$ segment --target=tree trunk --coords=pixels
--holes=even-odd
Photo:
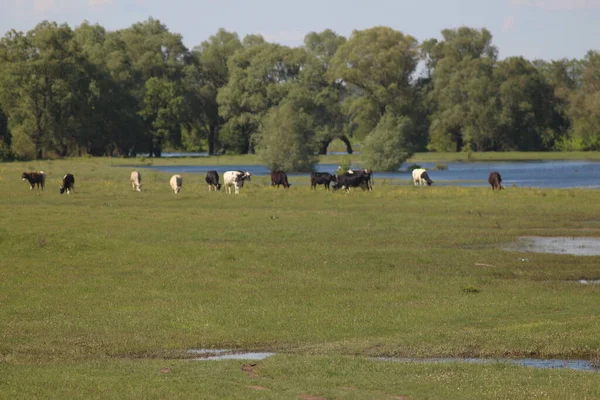
[[[331,140],[325,140],[321,141],[318,152],[319,155],[326,155],[328,147],[331,142]]]
[[[215,144],[215,138],[216,134],[217,126],[211,124],[209,127],[208,137],[207,142],[208,140],[208,155],[214,155],[215,149],[214,150]]]
[[[347,152],[349,154],[353,154],[353,149],[350,140],[344,135],[338,138],[343,141],[346,146]]]

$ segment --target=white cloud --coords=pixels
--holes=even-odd
[[[509,0],[511,5],[515,7],[531,7],[540,8],[548,10],[563,10],[586,9],[591,9],[600,8],[600,0]]]
[[[514,29],[516,23],[516,19],[515,16],[509,16],[505,17],[502,30],[505,32],[508,32]]]

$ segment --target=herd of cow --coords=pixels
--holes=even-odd
[[[317,185],[322,185],[328,190],[335,190],[342,189],[349,192],[351,188],[359,188],[370,191],[373,189],[373,171],[368,169],[361,170],[349,170],[342,174],[331,174],[324,172],[312,172],[310,176],[310,187],[315,190]],[[223,174],[223,184],[227,193],[231,194],[233,190],[237,195],[246,181],[251,181],[251,172],[235,171],[228,171]],[[38,189],[44,190],[46,174],[42,171],[37,172],[24,172],[21,179],[28,181],[32,191],[36,185]],[[425,169],[419,168],[412,171],[412,179],[415,186],[432,185],[433,183]],[[272,171],[271,176],[271,186],[281,187],[290,188],[287,175],[284,171]],[[218,171],[208,171],[205,180],[208,185],[209,191],[220,191],[221,187]],[[60,195],[66,191],[69,195],[74,189],[75,180],[73,174],[65,174],[59,187]],[[503,188],[501,175],[497,172],[490,172],[488,180],[493,190],[499,190]],[[133,190],[142,191],[142,175],[137,171],[133,171],[130,176],[130,180]],[[170,186],[174,193],[179,193],[183,183],[181,175],[172,175],[170,182]]]

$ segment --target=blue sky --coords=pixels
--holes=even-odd
[[[353,30],[385,25],[422,40],[434,37],[439,38],[441,29],[462,26],[485,27],[491,31],[502,58],[515,55],[522,55],[530,59],[582,58],[589,49],[600,50],[600,0],[357,0],[195,0],[0,0],[0,33],[4,33],[11,29],[27,31],[43,20],[63,22],[75,27],[85,20],[102,25],[110,30],[125,28],[150,16],[165,23],[170,31],[182,34],[184,42],[190,48],[199,44],[222,27],[243,36],[250,33],[261,33],[267,40],[293,46],[301,45],[304,35],[310,32],[330,29],[349,37]]]

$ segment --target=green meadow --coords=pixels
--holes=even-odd
[[[600,279],[600,258],[503,251],[521,235],[600,237],[599,191],[576,189],[563,190],[512,188],[493,193],[489,188],[440,187],[416,188],[403,181],[397,186],[376,182],[373,192],[330,193],[310,190],[304,177],[293,177],[290,190],[270,188],[266,177],[253,177],[238,196],[208,191],[202,174],[183,174],[182,192],[176,196],[169,188],[169,174],[142,168],[146,165],[230,164],[258,162],[252,156],[199,159],[78,159],[0,164],[0,398],[289,399],[570,399],[600,398],[600,373],[535,369],[510,365],[414,364],[379,361],[373,357],[448,357],[600,359],[599,286],[577,284],[578,279]],[[278,354],[262,361],[191,361],[187,349],[267,350]],[[46,190],[39,194],[20,179],[21,172],[35,169],[47,172]],[[60,196],[57,185],[67,171],[76,176],[75,194]],[[133,192],[128,178],[133,168],[143,175],[143,193]],[[426,155],[415,155],[414,162],[432,160]]]

